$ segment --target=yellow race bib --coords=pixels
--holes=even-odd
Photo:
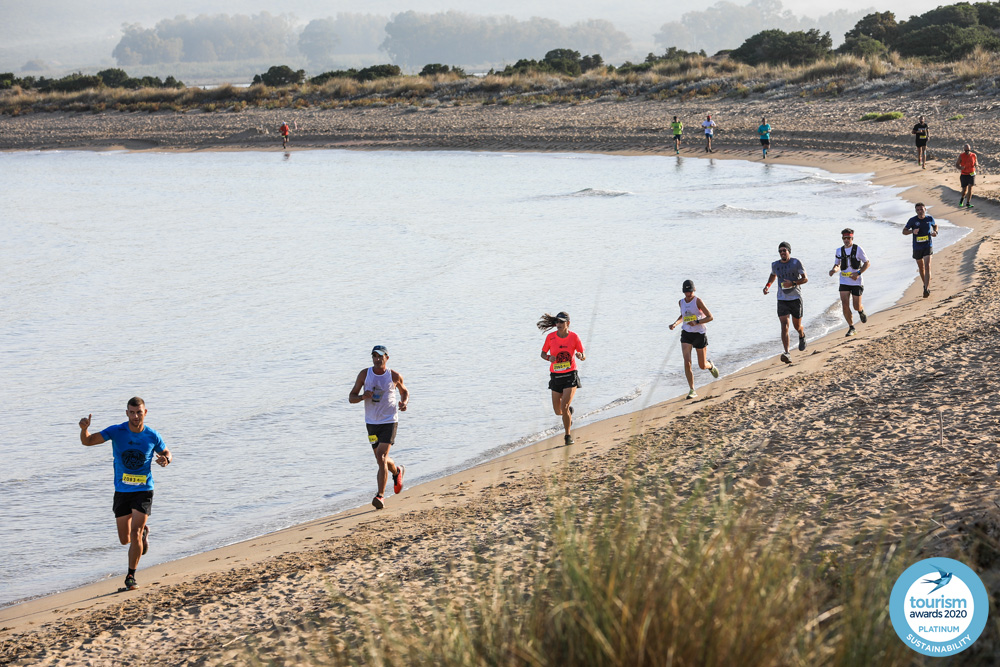
[[[553,371],[555,372],[568,371],[571,367],[572,363],[567,361],[568,362],[558,362],[553,365]]]
[[[841,276],[848,278],[851,278],[851,271],[841,271]]]
[[[136,475],[125,473],[122,476],[122,483],[128,485],[145,485],[147,481],[147,475]]]
[[[378,440],[378,436],[373,434],[374,435],[369,435],[368,437],[370,444],[374,445],[377,444]]]
[[[684,315],[683,319],[684,323],[691,323],[695,322],[698,318],[698,316],[693,314],[687,314],[689,315]]]
[[[931,238],[928,236],[920,236],[916,237],[917,242],[926,242]]]

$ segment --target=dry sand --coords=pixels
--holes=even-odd
[[[406,490],[381,512],[361,508],[191,558],[140,570],[141,590],[118,594],[118,578],[0,610],[0,663],[43,665],[108,664],[206,665],[239,662],[248,643],[262,655],[280,653],[290,633],[307,618],[341,628],[351,613],[331,593],[360,600],[384,582],[404,582],[404,594],[419,597],[434,586],[439,566],[448,562],[460,582],[482,546],[512,557],[538,534],[553,474],[571,461],[586,486],[597,488],[625,470],[632,455],[624,441],[641,432],[650,457],[678,460],[669,473],[681,492],[708,467],[722,483],[796,512],[803,531],[820,530],[829,543],[923,537],[934,554],[942,554],[973,529],[998,537],[1000,516],[996,502],[998,408],[989,378],[1000,355],[1000,255],[997,251],[998,207],[979,198],[974,210],[957,210],[957,175],[951,166],[965,137],[944,132],[944,118],[956,109],[918,108],[932,122],[931,161],[926,172],[916,168],[908,135],[885,142],[885,135],[909,131],[912,121],[860,130],[840,118],[861,115],[854,106],[838,116],[834,102],[766,112],[775,127],[773,161],[816,166],[836,172],[875,172],[875,183],[911,187],[904,197],[928,203],[932,213],[974,230],[966,238],[934,256],[933,296],[924,300],[914,283],[894,307],[872,315],[856,337],[846,340],[841,329],[816,342],[789,367],[772,358],[705,386],[698,401],[672,400],[636,413],[577,429],[575,445],[566,448],[557,437],[450,477]],[[277,135],[256,133],[286,117],[300,126],[293,145],[494,150],[570,150],[673,153],[665,143],[666,113],[681,113],[663,103],[606,102],[559,109],[462,108],[409,112],[394,109],[296,113],[39,115],[0,120],[0,149],[146,147],[186,149],[272,149]],[[987,165],[997,151],[995,118],[964,108],[976,146]],[[715,158],[757,158],[751,139],[735,148],[735,133],[722,133]],[[741,115],[746,135],[763,110],[753,103],[717,103]],[[978,565],[989,590],[999,587],[998,564],[986,556]],[[834,285],[814,279],[809,290],[837,299]],[[909,239],[900,237],[900,252],[909,253]],[[713,108],[721,124],[726,127],[725,111]]]

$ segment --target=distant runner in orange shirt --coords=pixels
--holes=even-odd
[[[287,122],[283,122],[279,129],[281,135],[283,140],[283,148],[287,148],[289,137],[290,130],[289,126]]]
[[[955,164],[955,166],[961,170],[960,181],[962,189],[959,206],[960,208],[964,206],[970,208],[974,207],[971,203],[972,190],[975,183],[975,179],[977,163],[977,155],[971,151],[971,145],[967,143],[964,146],[964,152],[960,154]]]
[[[545,313],[537,323],[537,327],[543,331],[555,328],[546,338],[540,356],[550,363],[550,380],[548,386],[551,391],[552,405],[555,415],[561,415],[565,431],[564,441],[568,445],[574,442],[571,432],[573,410],[571,403],[576,391],[581,385],[577,371],[576,359],[585,360],[584,347],[577,334],[569,330],[570,318],[566,312],[559,312],[555,316]]]

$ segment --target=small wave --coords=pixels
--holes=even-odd
[[[864,185],[868,183],[863,181],[840,179],[826,177],[816,174],[812,174],[796,179],[794,179],[790,182],[797,183],[815,184],[828,185]]]
[[[788,217],[796,215],[794,212],[775,210],[766,210],[748,209],[724,204],[709,211],[698,211],[687,213],[692,217],[719,218],[766,219]]]
[[[538,197],[542,199],[558,199],[584,197],[596,197],[611,198],[631,195],[632,193],[625,191],[606,190],[590,188],[587,188],[571,193],[556,195],[549,195]]]

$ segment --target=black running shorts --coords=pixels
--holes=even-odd
[[[919,260],[926,256],[932,256],[932,246],[928,246],[923,248],[913,250],[913,259]]]
[[[789,300],[779,300],[777,302],[777,313],[778,317],[788,316],[789,315],[796,319],[801,319],[803,314],[803,305],[801,299]]]
[[[848,285],[842,284],[838,287],[840,292],[850,292],[854,296],[861,296],[864,290],[864,285]]]
[[[582,386],[577,371],[559,373],[550,373],[550,380],[547,387],[554,392],[561,393],[566,389],[574,387],[579,388]]]
[[[702,349],[706,347],[708,343],[706,333],[690,332],[682,329],[680,342],[683,344],[687,343],[691,345],[696,349]]]
[[[926,138],[922,139],[920,138],[916,138],[915,143],[916,147],[926,147],[927,145],[928,140]]]
[[[963,188],[975,185],[975,174],[960,174],[960,183]]]
[[[113,506],[115,517],[129,516],[134,510],[150,516],[153,497],[153,490],[145,490],[147,491],[127,492],[121,492],[117,491],[114,493]]]
[[[385,443],[394,444],[394,441],[398,425],[396,422],[381,424],[366,424],[367,431],[372,448],[376,449],[380,443]]]

